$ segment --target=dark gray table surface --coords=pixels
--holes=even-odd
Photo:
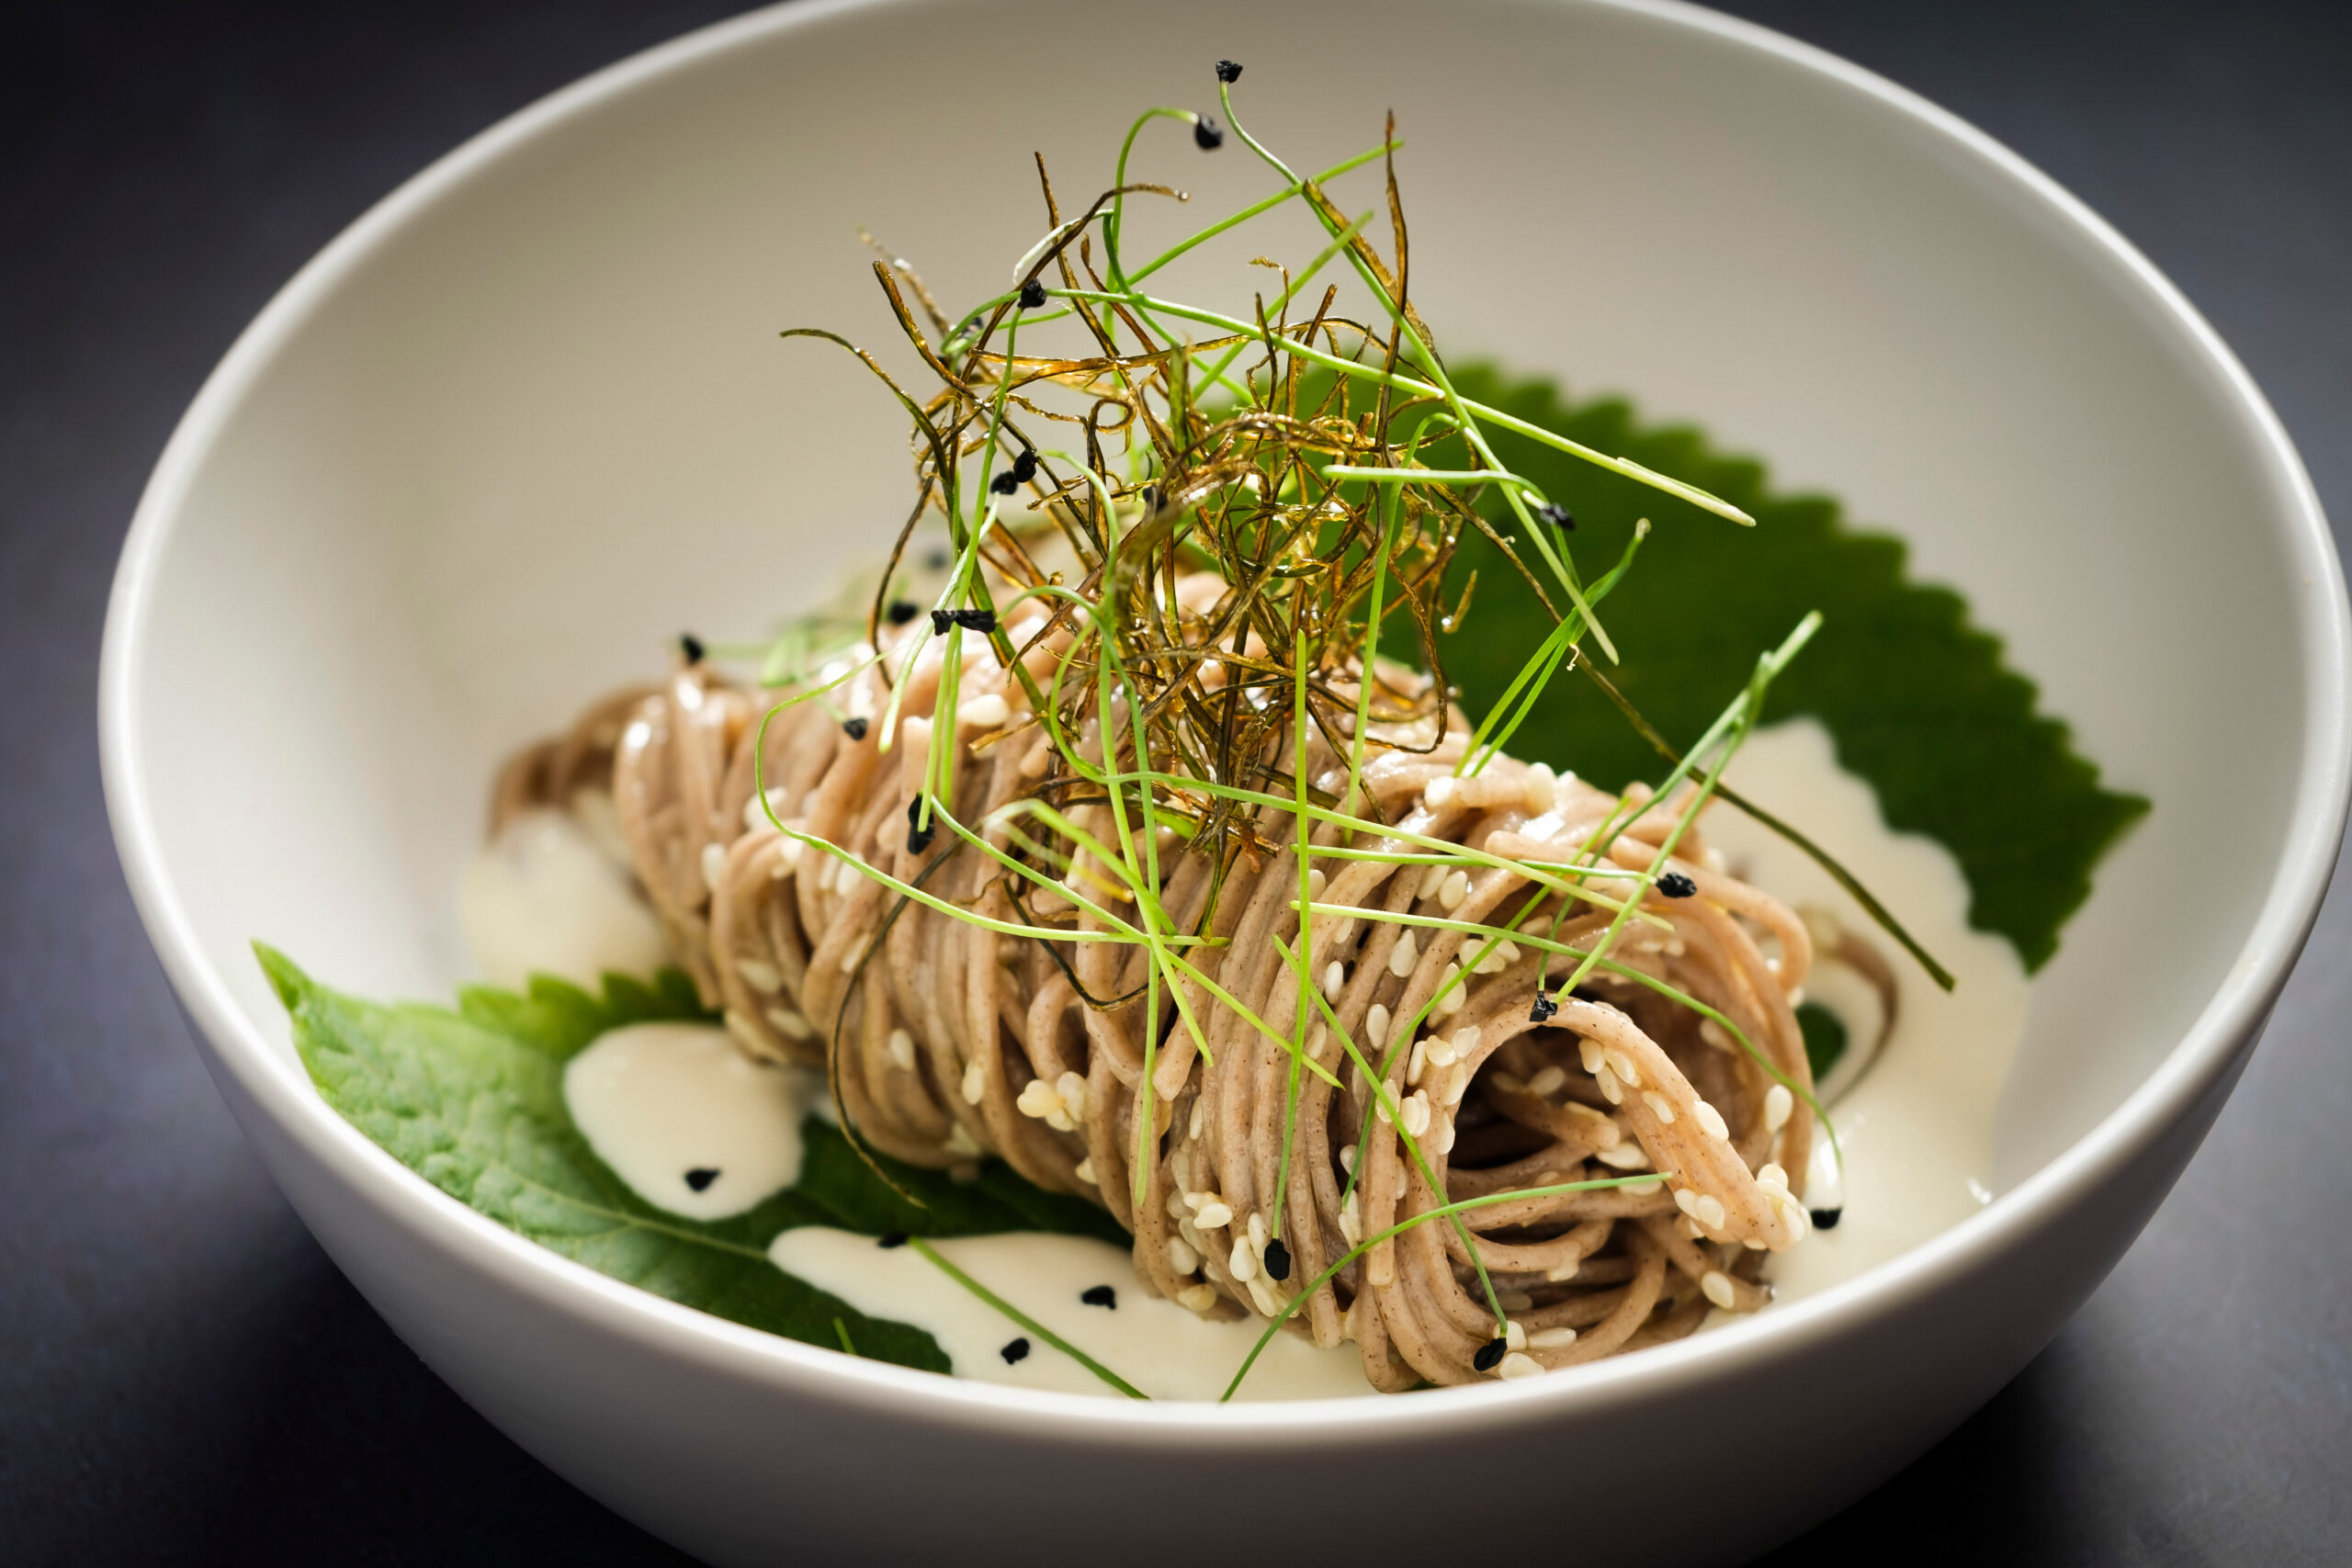
[[[726,0],[198,5],[141,8],[17,0],[0,11],[0,680],[8,722],[0,728],[0,1562],[640,1563],[684,1561],[548,1473],[469,1411],[394,1338],[305,1234],[232,1124],[197,1057],[129,902],[100,803],[94,715],[99,628],[117,548],[146,472],[202,376],[282,279],[377,197],[460,140],[578,74],[732,9]],[[2352,1186],[2352,1065],[2346,1049],[2352,905],[2340,875],[2336,895],[2242,1086],[2183,1181],[2112,1278],[2036,1361],[1956,1434],[1863,1502],[1768,1561],[1792,1563],[1867,1551],[1912,1563],[2304,1563],[2351,1560],[2352,1227],[2333,1198]],[[2103,211],[2180,284],[2249,365],[2292,430],[2341,528],[2352,522],[2352,32],[2344,6],[1752,0],[1731,8],[1881,70],[1990,130]]]

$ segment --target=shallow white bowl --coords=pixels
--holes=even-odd
[[[2089,212],[1976,131],[1856,68],[1705,11],[1638,4],[802,4],[706,31],[596,75],[476,139],[396,193],[311,262],[249,329],[192,406],[154,473],[127,544],[107,627],[101,716],[108,802],[133,891],[229,1103],[308,1224],[407,1342],[491,1419],[563,1474],[661,1536],[722,1562],[938,1550],[1002,1538],[1041,1561],[1295,1557],[1331,1525],[1391,1550],[1572,1544],[1579,1561],[1724,1561],[1794,1532],[1904,1464],[2013,1374],[2098,1283],[2165,1192],[2232,1086],[2316,911],[2346,799],[2346,616],[2335,556],[2297,457],[2244,371],[2167,283]],[[1376,141],[1382,108],[1401,114],[1418,298],[1455,354],[1482,351],[1689,419],[1906,536],[1919,574],[1960,585],[2114,780],[2155,800],[2044,976],[2003,1119],[1997,1201],[1893,1266],[1734,1328],[1563,1377],[1345,1405],[1167,1408],[1024,1394],[852,1360],[678,1309],[539,1250],[437,1193],[341,1122],[310,1089],[246,942],[266,936],[335,984],[381,995],[444,996],[461,974],[450,899],[495,754],[650,660],[677,627],[759,627],[897,522],[907,495],[898,418],[876,388],[775,329],[808,321],[890,340],[854,229],[869,222],[956,300],[990,293],[1039,225],[1026,159],[1042,146],[1069,203],[1106,182],[1107,143],[1141,103],[1208,104],[1218,55],[1242,57],[1258,129],[1317,166]],[[1193,183],[1204,212],[1266,188],[1240,149],[1201,159],[1174,130],[1138,165]],[[1604,1447],[1627,1457],[1553,1470],[1543,1457]]]

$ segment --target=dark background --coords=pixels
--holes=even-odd
[[[7,0],[0,7],[0,1562],[645,1563],[684,1561],[571,1489],[475,1416],[398,1343],[309,1239],[231,1122],[187,1037],[122,885],[100,801],[94,716],[99,629],[115,555],[145,475],[180,412],[234,334],[300,262],[399,181],[493,120],[585,72],[736,8],[722,0],[460,5],[381,0],[314,9],[226,5],[141,7]],[[2352,894],[2338,890],[2245,1081],[2186,1178],[2110,1280],[2036,1361],[1960,1431],[1873,1495],[1769,1561],[1786,1565],[1868,1551],[1908,1563],[2310,1563],[2352,1557],[2352,1221],[2335,1195],[2352,1190],[2352,1070],[2346,1059]],[[2345,6],[1954,0],[1753,0],[1729,8],[1872,66],[1989,130],[2088,200],[2176,278],[2247,363],[2290,427],[2341,529],[2352,521],[2352,28]]]

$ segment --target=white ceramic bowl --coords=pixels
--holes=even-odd
[[[653,1532],[721,1562],[955,1549],[1002,1539],[1044,1562],[1290,1558],[1334,1527],[1390,1550],[1568,1544],[1581,1562],[1726,1560],[1798,1530],[1894,1471],[1988,1396],[2049,1338],[2135,1236],[2227,1095],[2316,912],[2346,805],[2346,620],[2340,575],[2313,494],[2277,420],[2215,335],[2141,256],[2051,183],[1966,126],[1849,64],[1698,9],[1639,4],[803,4],[701,32],[572,86],[466,145],[385,200],[288,284],[215,372],[161,459],[127,543],[107,627],[101,716],[108,800],[131,886],[225,1098],[307,1224],[401,1335],[472,1404],[555,1469]],[[1450,345],[1632,395],[1900,528],[1921,575],[1959,584],[2112,778],[2155,800],[2042,977],[2001,1128],[1998,1201],[1894,1265],[1736,1327],[1563,1377],[1335,1405],[1149,1408],[952,1382],[776,1340],[637,1292],[535,1247],[427,1187],[333,1114],[311,1090],[246,943],[265,935],[340,985],[381,995],[444,996],[462,973],[450,908],[493,757],[603,685],[642,670],[678,626],[759,626],[902,514],[900,422],[876,388],[775,329],[810,321],[890,341],[854,226],[872,224],[955,299],[991,293],[1040,223],[1026,160],[1043,147],[1068,202],[1106,182],[1107,142],[1142,103],[1210,104],[1212,61],[1241,57],[1257,128],[1314,164],[1375,142],[1384,107],[1401,114],[1418,298]],[[1177,131],[1148,152],[1215,209],[1265,188],[1241,151],[1202,159]],[[1605,1467],[1548,1460],[1622,1448]]]

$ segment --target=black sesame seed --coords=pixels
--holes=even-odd
[[[1286,1245],[1279,1238],[1271,1238],[1262,1252],[1262,1264],[1267,1276],[1277,1281],[1286,1280],[1291,1271],[1292,1258]]]
[[[1032,278],[1023,284],[1019,296],[1019,302],[1024,309],[1033,310],[1041,308],[1046,304],[1047,297],[1042,280]]]
[[[706,655],[706,645],[693,633],[683,633],[678,639],[680,649],[686,662],[689,666],[701,663]]]
[[[1537,1023],[1545,1022],[1557,1014],[1559,1008],[1556,1002],[1539,992],[1534,998],[1530,1015],[1530,1021]]]
[[[1679,899],[1692,897],[1697,891],[1696,884],[1690,877],[1681,872],[1669,872],[1658,879],[1657,886],[1658,892],[1666,897]]]
[[[967,608],[947,613],[954,623],[966,628],[986,634],[993,633],[997,627],[997,618],[993,610]]]
[[[1808,1211],[1813,1226],[1819,1230],[1835,1229],[1842,1217],[1842,1207],[1824,1209],[1813,1209]]]
[[[1030,1353],[1030,1343],[1025,1337],[1014,1338],[1003,1346],[1000,1353],[1007,1364],[1014,1364],[1025,1359]]]
[[[914,619],[921,613],[919,606],[911,601],[898,600],[890,603],[885,612],[887,620],[893,626],[903,626]]]
[[[1482,1372],[1492,1371],[1502,1359],[1508,1349],[1507,1340],[1499,1337],[1486,1342],[1473,1356],[1474,1368]]]
[[[1111,1284],[1098,1284],[1082,1292],[1080,1298],[1082,1303],[1114,1310],[1116,1306],[1116,1291]]]
[[[877,1240],[877,1246],[884,1249],[893,1249],[906,1246],[910,1237],[906,1232],[891,1232],[881,1235]]]
[[[950,626],[956,624],[955,612],[934,609],[929,615],[934,636],[944,635]]]
[[[1024,450],[1016,457],[1011,472],[1017,484],[1025,484],[1035,476],[1038,466],[1038,458],[1034,451]]]
[[[848,739],[854,742],[860,741],[865,739],[869,729],[869,720],[864,716],[856,716],[844,720],[842,727]]]
[[[1017,479],[1013,470],[1008,469],[994,474],[988,488],[994,493],[1000,495],[1010,495],[1015,492],[1021,481]]]
[[[707,1190],[721,1173],[714,1168],[693,1168],[684,1172],[684,1179],[687,1186],[696,1193]]]
[[[1577,525],[1575,518],[1566,508],[1552,502],[1542,502],[1534,508],[1535,515],[1563,531],[1574,531]]]
[[[950,563],[950,554],[943,549],[933,549],[924,558],[927,569],[935,571],[945,570]]]
[[[937,822],[922,823],[921,819],[923,799],[919,795],[910,800],[908,810],[909,829],[906,843],[909,853],[922,853],[931,845],[936,835]]]
[[[1220,60],[1216,66],[1216,78],[1222,83],[1230,84],[1238,80],[1243,72],[1243,65],[1231,60]]]
[[[1202,151],[1214,151],[1222,145],[1225,134],[1223,129],[1213,117],[1203,115],[1195,121],[1193,135],[1196,144]]]

